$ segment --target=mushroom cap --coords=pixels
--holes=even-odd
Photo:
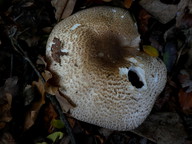
[[[80,11],[63,20],[54,27],[49,37],[46,48],[46,55],[49,62],[49,68],[57,77],[58,84],[61,92],[76,104],[76,107],[71,109],[70,112],[73,117],[79,120],[106,128],[117,130],[130,130],[135,128],[141,124],[146,118],[150,112],[157,97],[164,88],[166,81],[166,70],[165,66],[161,60],[139,51],[140,35],[138,34],[136,25],[127,11],[123,9],[114,7],[96,7]]]

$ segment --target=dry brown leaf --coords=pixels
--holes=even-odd
[[[139,26],[140,30],[144,33],[148,31],[148,22],[151,17],[151,16],[146,10],[142,9],[141,11],[140,9],[139,16]]]
[[[4,128],[6,124],[7,123],[11,121],[12,119],[11,113],[10,113],[12,101],[12,95],[9,93],[5,93],[3,98],[0,99],[1,102],[0,107],[0,129]]]
[[[55,95],[58,91],[58,87],[50,85],[49,83],[46,83],[45,88],[46,92],[52,95]]]
[[[17,90],[18,88],[17,84],[18,82],[18,78],[16,77],[11,77],[13,78],[8,78],[5,82],[4,86],[1,88],[0,87],[0,92],[1,90],[4,91],[0,93],[10,93],[12,95],[16,95]]]
[[[45,108],[44,115],[43,119],[44,117],[44,125],[46,129],[47,129],[49,133],[53,132],[54,129],[52,125],[51,126],[51,122],[52,120],[57,118],[58,116],[58,115],[55,110],[52,104],[50,102]]]
[[[37,109],[36,110],[32,111],[34,110],[29,111],[26,115],[26,117],[24,125],[24,130],[26,130],[30,128],[32,125],[33,127],[33,123],[34,124],[38,114]]]
[[[70,109],[76,106],[71,102],[59,91],[59,87],[57,86],[55,86],[49,83],[48,80],[50,80],[52,78],[52,74],[48,71],[44,71],[46,72],[42,73],[42,75],[44,78],[46,82],[45,85],[45,92],[51,94],[51,95],[55,95],[61,106],[64,112],[68,112],[69,110]]]
[[[33,6],[34,4],[34,2],[28,2],[24,3],[21,7],[25,7],[24,8]]]
[[[6,125],[6,123],[4,122],[0,122],[0,129],[4,128]]]
[[[36,82],[35,81],[31,84],[33,85],[28,85],[26,86],[24,91],[25,101],[25,105],[29,105],[33,100],[35,97],[35,96],[37,93],[35,90],[36,87],[38,90],[39,93],[40,91],[40,95],[43,96],[45,94],[46,90],[46,82],[44,85],[44,83],[40,81]],[[44,76],[45,81],[49,80],[52,76],[50,73],[51,72],[45,71],[46,72],[42,73],[43,78]],[[41,61],[44,59],[38,61],[39,64],[42,64],[40,63],[44,64],[44,61]]]
[[[62,108],[63,112],[67,113],[70,109],[75,107],[76,106],[72,103],[71,103],[58,91],[55,95],[57,99],[60,104],[61,108]]]
[[[30,105],[33,100],[35,96],[34,88],[30,85],[27,85],[24,90],[23,94],[24,98],[24,104],[25,106]]]
[[[191,28],[192,26],[192,14],[186,13],[186,15],[185,13],[183,17],[182,17],[180,26],[188,28]]]
[[[46,27],[42,28],[42,31],[46,33],[46,34],[50,34],[52,30],[52,27]]]
[[[57,93],[58,89],[58,87],[56,86],[54,86],[50,84],[47,82],[45,84],[45,91],[50,94],[53,95],[55,95]],[[52,78],[52,74],[48,71],[45,70],[44,74],[43,72],[42,75],[44,77],[45,81],[47,81]]]
[[[44,103],[45,105],[45,87],[43,82],[39,79],[39,81],[38,82],[34,81],[32,84],[32,87],[36,87],[38,89],[39,95],[39,99],[36,101],[32,102],[30,110],[28,111],[25,118],[24,129],[25,130],[29,129],[35,122],[36,119],[40,109],[41,108]]]
[[[22,39],[27,43],[28,47],[32,47],[37,46],[38,42],[39,42],[40,38],[39,36],[35,36],[31,37]]]
[[[182,88],[185,88],[186,89],[186,93],[192,92],[192,78],[191,80],[190,70],[189,72],[186,70],[180,70],[180,73],[178,77],[181,84]]]
[[[32,86],[37,88],[40,94],[41,94],[41,98],[40,98],[43,102],[45,99],[45,87],[43,82],[39,79],[38,82],[34,81],[32,82]]]
[[[76,120],[74,119],[75,118],[69,117],[67,119],[72,129],[73,127],[74,129],[76,122]]]
[[[48,71],[44,71],[42,74],[43,78],[45,79],[45,83],[43,83],[39,78],[39,81],[37,82],[35,81],[33,82],[31,87],[34,89],[35,88],[37,88],[39,95],[39,99],[31,103],[31,107],[27,113],[26,115],[24,127],[25,130],[29,129],[35,122],[36,119],[40,109],[41,109],[42,105],[45,104],[45,97],[46,93],[48,93],[52,95],[55,95],[61,106],[64,112],[68,112],[69,110],[70,109],[74,107],[68,100],[59,93],[59,88],[50,84],[49,85],[48,79],[49,81],[52,77],[52,74]],[[35,95],[34,97],[36,97]]]
[[[101,128],[99,129],[99,133],[105,137],[107,140],[108,138],[114,131],[109,129]]]
[[[12,103],[12,99],[13,95],[16,95],[17,87],[18,78],[16,77],[12,77],[14,78],[8,78],[5,82],[4,86],[0,88],[0,129],[4,128],[6,125],[6,123],[10,122],[12,119],[11,113],[10,112]]]
[[[192,92],[188,93],[186,93],[182,88],[179,93],[179,101],[180,105],[184,112],[190,113],[189,112],[191,113],[192,111]]]
[[[140,0],[139,3],[144,9],[152,15],[158,20],[162,23],[164,24],[170,21],[176,16],[177,10],[177,5],[170,5],[162,3],[160,0]]]
[[[55,16],[56,20],[59,21],[62,19],[63,19],[71,15],[75,6],[76,2],[76,0],[52,0],[51,2],[52,6],[56,9]]]
[[[146,138],[158,144],[184,144],[187,137],[187,135],[184,127],[182,123],[182,121],[177,113],[171,113],[165,112],[167,113],[160,112],[162,113],[157,113],[149,115],[147,119],[137,128],[131,131],[134,133],[136,133],[136,134]]]
[[[13,137],[10,133],[5,133],[1,135],[0,140],[0,144],[16,144],[16,143]]]
[[[50,72],[46,70],[42,73],[42,75],[46,82],[50,79],[52,78],[52,76],[51,72]]]
[[[161,96],[158,97],[155,103],[154,108],[159,110],[162,109],[165,104],[169,101],[170,101],[170,98],[172,94],[173,88],[168,85],[167,85],[164,90],[164,91]]]
[[[192,1],[190,0],[181,0],[179,4],[178,5],[177,15],[176,20],[176,26],[178,27],[187,25],[191,25],[191,21],[192,7]]]
[[[125,8],[130,8],[132,4],[133,0],[124,0],[123,4]]]

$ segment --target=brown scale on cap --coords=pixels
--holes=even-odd
[[[140,125],[146,118],[150,112],[157,97],[164,88],[166,81],[166,69],[162,61],[158,59],[147,55],[139,51],[140,36],[137,31],[137,28],[130,15],[126,10],[120,8],[110,7],[96,7],[81,11],[65,19],[56,25],[49,37],[46,49],[46,55],[51,63],[49,68],[59,79],[60,91],[69,98],[76,104],[76,107],[70,110],[72,116],[76,119],[103,127],[116,130],[128,130],[133,129]],[[55,46],[55,40],[59,44],[61,53],[58,52],[58,46]],[[57,47],[57,52],[54,52],[54,47]]]

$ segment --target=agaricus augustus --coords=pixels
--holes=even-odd
[[[49,70],[57,77],[57,81],[61,92],[77,105],[76,107],[71,109],[70,112],[73,117],[79,120],[106,128],[117,130],[130,130],[135,128],[143,122],[149,114],[158,95],[160,94],[164,87],[166,82],[166,69],[164,63],[158,58],[147,55],[139,50],[140,36],[137,30],[137,26],[133,21],[128,11],[121,8],[111,7],[94,7],[76,13],[58,23],[53,29],[49,37],[46,48],[46,56],[49,63]]]

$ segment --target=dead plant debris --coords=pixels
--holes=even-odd
[[[8,0],[0,0],[0,100],[0,144],[10,143],[47,144],[51,143],[58,144],[62,143],[69,144],[73,133],[75,139],[72,143],[76,141],[80,144],[129,144],[133,143],[137,144],[148,144],[161,143],[165,144],[174,143],[192,143],[192,50],[192,1],[190,0],[124,0]],[[95,6],[102,6],[100,5],[121,7],[130,11],[137,24],[142,39],[141,46],[148,46],[140,49],[163,60],[167,67],[168,71],[168,81],[164,91],[160,94],[150,115],[143,124],[137,129],[130,132],[123,132],[111,131],[78,121],[69,116],[69,111],[76,106],[61,93],[58,86],[53,84],[53,80],[56,76],[45,68],[49,66],[49,62],[45,58],[45,47],[48,36],[55,24],[61,20],[66,18],[80,10]],[[65,46],[64,43],[55,38],[51,50],[54,51],[53,58],[56,62],[61,63],[60,56],[69,54],[60,51],[60,48]],[[64,111],[68,124],[63,122],[63,118],[59,116]],[[47,95],[53,96],[59,103],[53,102]],[[60,107],[55,107],[56,103]]]

